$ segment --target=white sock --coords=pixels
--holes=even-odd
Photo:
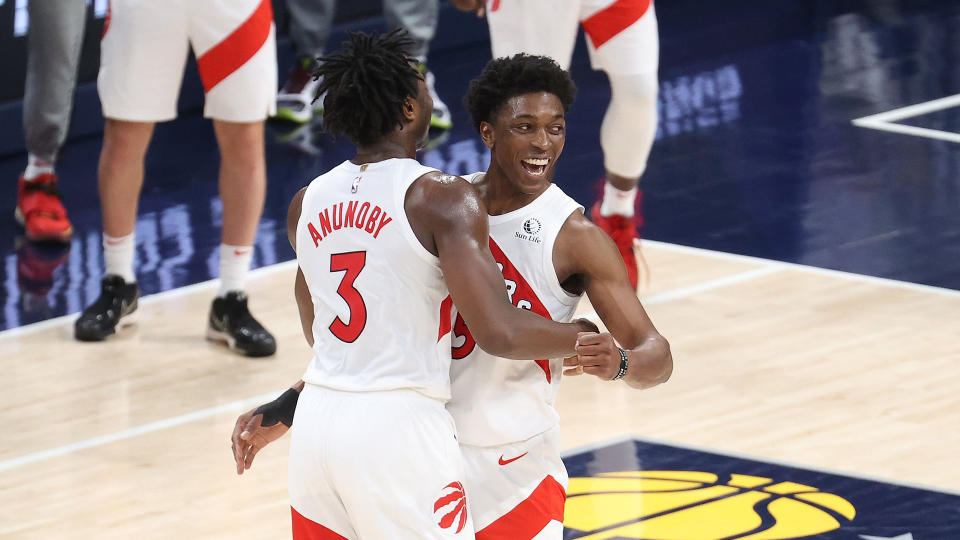
[[[248,273],[252,259],[253,253],[253,246],[237,246],[222,244],[220,246],[220,261],[219,265],[220,273],[220,285],[219,296],[222,297],[228,293],[234,291],[242,291],[244,288],[244,283]]]
[[[28,154],[28,163],[23,175],[25,181],[31,181],[43,174],[52,174],[54,171],[54,162],[43,160],[32,154]]]
[[[629,217],[634,215],[635,211],[635,202],[638,189],[635,187],[627,191],[623,191],[612,185],[609,181],[605,181],[604,186],[604,193],[600,209],[601,216],[620,215]]]
[[[116,275],[121,277],[128,284],[137,282],[133,270],[133,262],[135,251],[135,244],[134,233],[130,234],[122,237],[113,237],[103,234],[103,245],[106,270],[106,275]]]

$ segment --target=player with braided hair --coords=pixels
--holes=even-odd
[[[450,398],[452,304],[469,321],[476,341],[499,356],[518,359],[574,356],[577,336],[597,329],[586,320],[559,323],[510,305],[505,284],[490,252],[486,209],[470,182],[418,164],[413,158],[428,129],[432,106],[424,80],[406,50],[411,40],[397,32],[381,36],[353,33],[344,49],[321,59],[328,131],[348,136],[357,146],[357,155],[317,178],[295,196],[289,209],[287,231],[299,264],[295,288],[304,334],[315,353],[301,381],[277,400],[240,416],[231,441],[239,474],[263,446],[284,433],[293,409],[289,478],[294,538],[405,539],[474,538],[462,481],[462,463],[453,422],[444,405]]]

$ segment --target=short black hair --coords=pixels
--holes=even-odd
[[[567,71],[562,68],[552,58],[521,53],[510,57],[497,58],[489,61],[481,73],[470,82],[468,91],[463,100],[465,106],[471,116],[474,127],[478,132],[482,121],[491,122],[492,115],[511,98],[526,93],[549,92],[558,97],[564,109],[564,113],[568,112],[576,96],[576,87]]]
[[[315,77],[321,77],[317,95],[327,94],[323,101],[325,129],[333,135],[345,135],[356,144],[371,144],[402,123],[402,105],[407,97],[416,97],[418,93],[418,81],[423,77],[416,66],[417,62],[409,52],[414,43],[406,32],[398,29],[383,35],[352,32],[341,50],[317,59],[318,63],[313,73]]]

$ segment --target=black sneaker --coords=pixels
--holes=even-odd
[[[238,291],[228,293],[225,297],[218,297],[213,300],[209,316],[209,322],[206,337],[210,340],[224,342],[229,348],[241,351],[248,356],[260,357],[273,355],[276,350],[276,343],[274,338],[249,312],[247,304],[247,297],[245,293]]]
[[[101,294],[95,302],[84,310],[75,323],[75,339],[82,341],[101,341],[116,333],[116,328],[126,326],[134,322],[138,305],[139,289],[136,283],[129,284],[121,277],[114,275],[108,275],[101,281]]]

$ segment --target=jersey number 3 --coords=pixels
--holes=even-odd
[[[345,272],[336,292],[346,301],[350,311],[348,323],[344,323],[338,315],[328,328],[336,337],[345,342],[350,343],[354,342],[364,330],[367,318],[365,303],[360,293],[354,286],[354,281],[364,267],[366,255],[365,251],[331,254],[330,272]]]

